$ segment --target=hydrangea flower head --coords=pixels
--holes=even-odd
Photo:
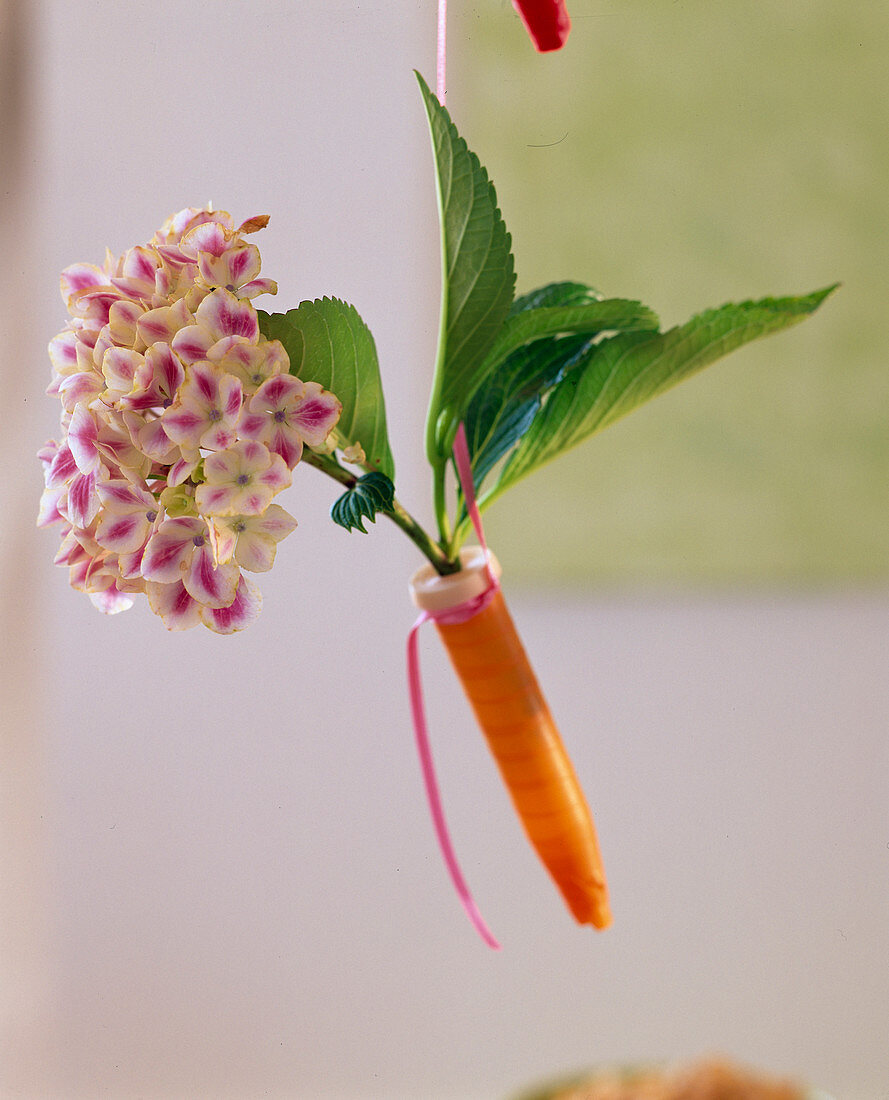
[[[261,335],[253,298],[278,290],[274,281],[260,277],[261,253],[246,237],[266,226],[267,216],[254,217],[237,227],[228,212],[188,207],[169,218],[147,244],[134,246],[118,258],[107,253],[104,265],[73,264],[61,274],[61,294],[70,315],[66,328],[49,343],[52,379],[47,391],[61,403],[61,433],[39,452],[46,482],[37,525],[61,525],[61,544],[55,563],[68,567],[71,584],[107,614],[125,610],[140,592],[170,630],[184,630],[201,623],[217,633],[232,633],[252,623],[262,607],[258,587],[241,572],[270,569],[278,542],[295,528],[296,521],[271,499],[289,486],[304,445],[324,448],[342,410],[337,398],[314,383],[293,378],[284,346]]]

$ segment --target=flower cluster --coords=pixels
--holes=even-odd
[[[145,246],[133,247],[117,259],[108,253],[103,267],[78,263],[62,272],[61,291],[72,319],[48,347],[54,373],[48,392],[61,401],[61,438],[40,450],[46,481],[38,525],[63,524],[57,564],[69,567],[71,586],[86,593],[99,609],[110,614],[132,606],[134,593],[146,593],[150,607],[172,631],[202,624],[219,633],[231,633],[250,624],[262,608],[259,588],[241,572],[270,570],[278,542],[293,530],[297,522],[272,499],[290,484],[304,446],[323,448],[340,415],[340,401],[318,384],[293,377],[283,345],[263,338],[251,298],[278,290],[273,281],[260,277],[260,251],[243,238],[267,225],[267,216],[253,218],[236,227],[227,212],[188,208],[171,217]]]

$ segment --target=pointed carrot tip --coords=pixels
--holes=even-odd
[[[559,885],[564,898],[577,924],[593,926],[598,930],[604,930],[612,924],[613,919],[607,894],[603,885],[598,882],[594,885],[586,883],[581,884],[562,881]]]

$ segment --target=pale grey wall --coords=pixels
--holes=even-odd
[[[280,303],[328,293],[352,299],[375,332],[383,365],[401,493],[425,515],[420,422],[437,315],[437,237],[427,138],[410,68],[434,72],[433,3],[67,4],[28,4],[26,96],[4,122],[19,150],[6,204],[3,319],[19,343],[4,342],[4,490],[4,773],[6,782],[2,1095],[35,1098],[341,1098],[497,1098],[538,1077],[597,1061],[688,1056],[716,1048],[779,1070],[809,1075],[846,1100],[882,1100],[889,1074],[885,1043],[889,836],[886,819],[889,601],[884,597],[596,601],[514,594],[511,603],[599,818],[617,921],[605,935],[575,928],[526,847],[433,636],[422,643],[429,707],[447,807],[465,871],[505,951],[487,953],[462,917],[437,856],[420,788],[404,694],[405,579],[417,562],[408,543],[382,522],[365,538],[336,530],[325,517],[333,493],[312,470],[300,470],[286,503],[301,523],[262,582],[265,612],[242,636],[168,635],[144,607],[104,620],[51,564],[55,535],[31,530],[40,477],[30,454],[55,427],[55,407],[40,396],[48,374],[44,345],[65,320],[55,281],[63,265],[136,243],[175,207],[211,199],[239,216],[269,211],[273,221],[261,240],[266,272],[281,282]]]

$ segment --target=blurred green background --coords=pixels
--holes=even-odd
[[[459,128],[490,172],[513,240],[520,292],[559,278],[586,281],[608,296],[638,297],[660,313],[664,328],[726,301],[807,292],[839,280],[844,285],[814,317],[788,332],[748,346],[643,408],[521,483],[487,513],[488,535],[512,581],[597,587],[851,586],[884,583],[889,573],[889,377],[886,333],[889,148],[889,6],[867,3],[643,2],[639,0],[569,0],[573,31],[563,52],[536,56],[508,0],[451,6],[448,106]]]

